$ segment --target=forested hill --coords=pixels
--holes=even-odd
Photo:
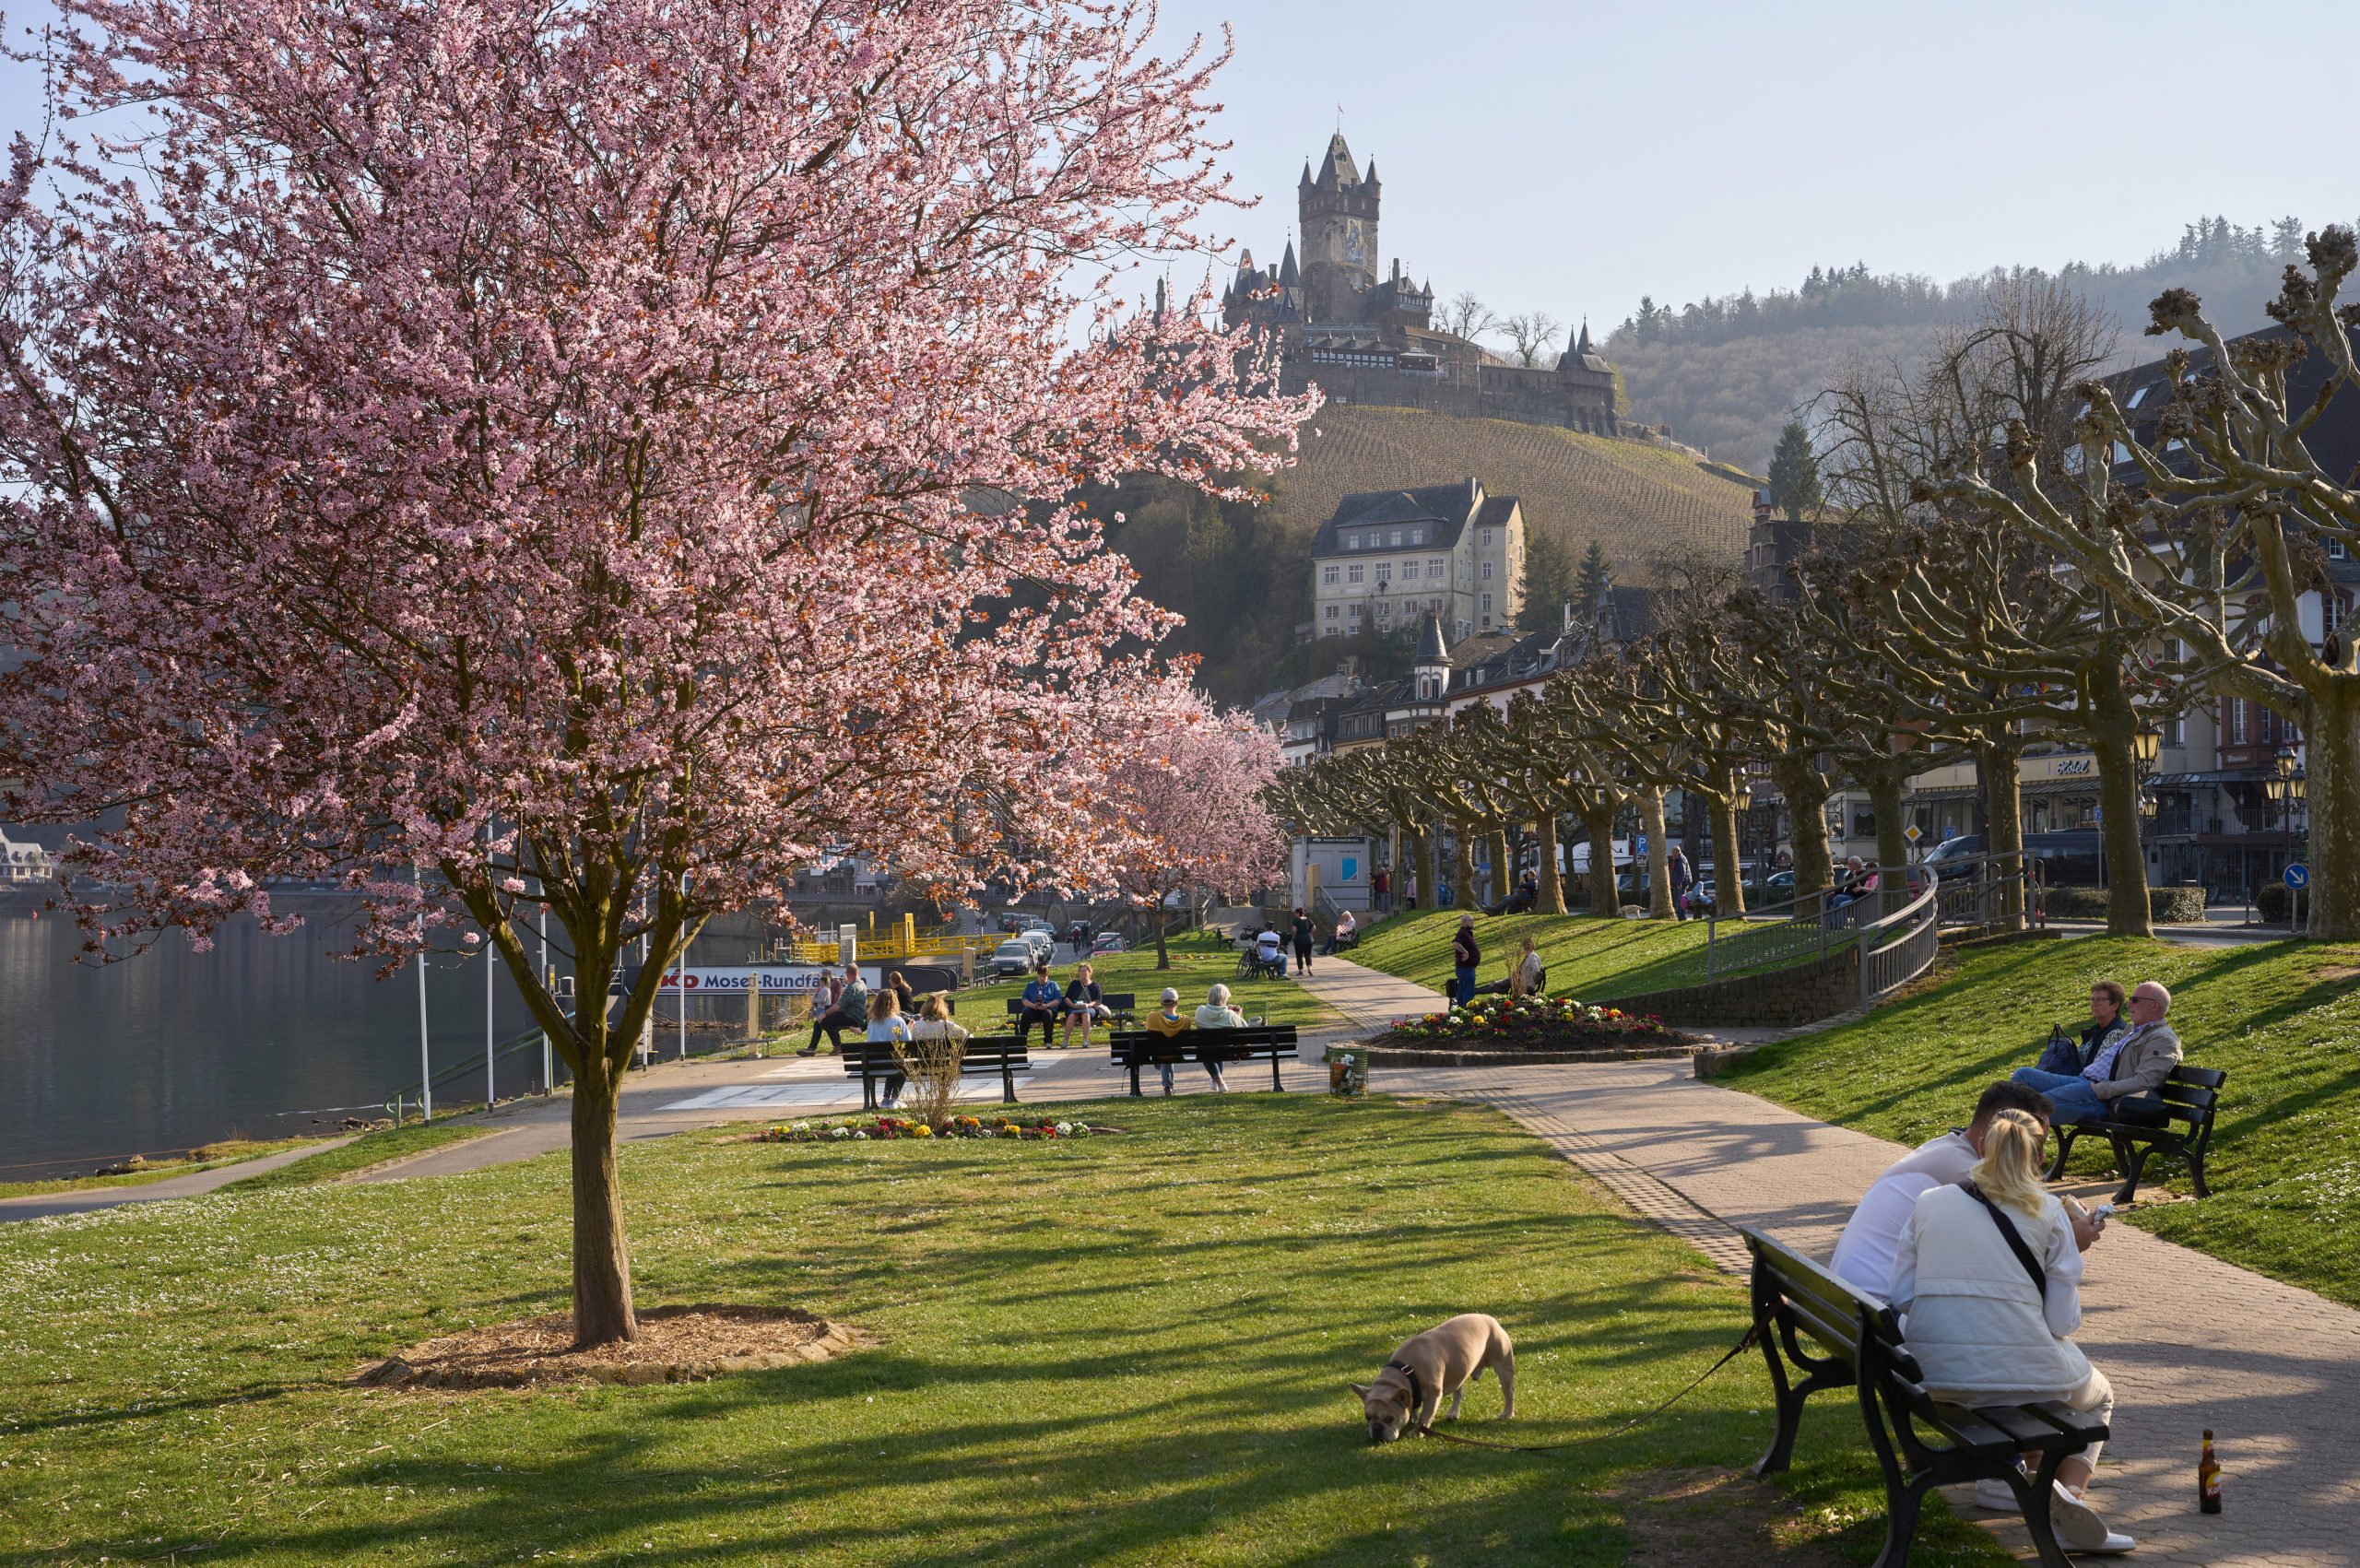
[[[1608,337],[1604,350],[1622,375],[1629,418],[1670,427],[1679,441],[1705,449],[1717,459],[1758,473],[1765,466],[1781,426],[1855,359],[1906,363],[1926,350],[1941,324],[1973,318],[1988,288],[2000,279],[2041,274],[2035,268],[2000,269],[1945,285],[1922,277],[1876,274],[1858,265],[1816,269],[1797,288],[1704,299],[1675,309],[1648,301]],[[2216,324],[2233,334],[2268,324],[2261,306],[2277,293],[2283,266],[2302,257],[2305,224],[2292,218],[2250,229],[2213,218],[2188,225],[2178,244],[2135,266],[2069,265],[2056,276],[2102,302],[2121,329],[2119,364],[2160,355],[2165,346],[2142,336],[2149,301],[2165,288],[2184,287],[2198,292]]]
[[[1310,618],[1309,539],[1345,493],[1447,483],[1474,476],[1493,494],[1519,496],[1530,535],[1556,545],[1558,560],[1574,562],[1597,542],[1615,580],[1644,582],[1658,560],[1699,552],[1730,562],[1741,557],[1751,519],[1752,486],[1740,477],[1708,470],[1687,454],[1637,442],[1586,435],[1566,430],[1395,407],[1338,405],[1325,408],[1302,430],[1302,460],[1278,476],[1263,506],[1227,505],[1149,484],[1092,497],[1092,508],[1124,509],[1127,520],[1109,526],[1109,539],[1139,570],[1147,596],[1188,618],[1171,648],[1202,657],[1201,683],[1220,700],[1234,704],[1333,670],[1336,645],[1297,644],[1296,628]],[[1351,649],[1383,666],[1389,649]]]

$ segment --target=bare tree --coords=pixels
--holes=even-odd
[[[1445,304],[1438,324],[1443,330],[1460,337],[1472,340],[1495,329],[1499,325],[1498,317],[1470,290],[1463,290]]]
[[[1533,312],[1506,318],[1498,322],[1493,329],[1507,339],[1518,364],[1529,368],[1541,366],[1544,355],[1551,351],[1563,325],[1544,312]]]

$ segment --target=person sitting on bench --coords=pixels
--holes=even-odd
[[[1112,1017],[1111,1009],[1104,1004],[1103,988],[1095,983],[1093,966],[1086,961],[1078,966],[1076,976],[1065,988],[1061,1008],[1064,1020],[1063,1048],[1071,1048],[1076,1029],[1080,1030],[1083,1049],[1090,1047],[1092,1025],[1100,1019]]]
[[[2042,1124],[2045,1138],[2050,1113],[2047,1097],[2023,1085],[2005,1080],[1989,1085],[1980,1094],[1969,1124],[1927,1141],[1886,1169],[1870,1187],[1843,1229],[1829,1266],[1833,1272],[1858,1290],[1882,1300],[1890,1296],[1894,1261],[1918,1198],[1934,1187],[1963,1183],[1983,1152],[1990,1119],[2000,1110],[2023,1111]],[[2084,1250],[2094,1238],[2096,1227],[2084,1220],[2076,1220],[2075,1241]],[[2080,1213],[2076,1205],[2068,1218]]]
[[[2169,992],[2153,980],[2141,983],[2130,995],[2130,1028],[2107,1036],[2095,1056],[2077,1074],[2045,1071],[2037,1067],[2020,1068],[2012,1076],[2013,1081],[2041,1091],[2051,1100],[2055,1122],[2074,1123],[2116,1119],[2122,1102],[2132,1097],[2153,1095],[2183,1057],[2182,1043],[2165,1020],[2170,1004]],[[2129,1119],[2139,1119],[2137,1110],[2128,1110]]]
[[[880,1049],[894,1065],[884,1081],[879,1109],[886,1112],[897,1110],[907,1080],[896,1048],[907,1046],[912,1037],[908,1020],[902,1015],[899,996],[893,990],[880,988],[869,997],[866,1039],[872,1053]]]
[[[1164,1038],[1171,1038],[1190,1032],[1192,1020],[1180,1015],[1179,995],[1175,988],[1167,987],[1162,992],[1160,1010],[1145,1020],[1144,1027],[1150,1032]],[[1200,1053],[1200,1059],[1216,1091],[1227,1091],[1219,1057]],[[1164,1091],[1168,1094],[1174,1090],[1174,1064],[1166,1062],[1159,1064]]]
[[[1019,1044],[1025,1043],[1032,1028],[1040,1028],[1044,1047],[1054,1041],[1056,1018],[1063,1005],[1063,989],[1050,978],[1048,964],[1044,962],[1036,966],[1032,978],[1021,995],[1021,1009],[1017,1017],[1016,1034]]]
[[[2109,1383],[2068,1336],[2082,1323],[2079,1288],[2084,1262],[2065,1208],[2040,1181],[2046,1130],[2038,1119],[2022,1109],[2001,1109],[1990,1116],[1968,1185],[1934,1186],[1918,1197],[1896,1257],[1889,1303],[1903,1316],[1905,1338],[1934,1399],[1970,1408],[2056,1402],[2110,1423],[2115,1402]],[[2049,1508],[2059,1539],[2070,1551],[2119,1554],[2136,1545],[2130,1536],[2109,1530],[2083,1497],[2104,1445],[2101,1441],[2061,1462]],[[1974,1499],[1980,1506],[2017,1513],[2020,1504],[2006,1481],[1978,1481]]]
[[[1209,988],[1206,1004],[1195,1010],[1194,1024],[1198,1030],[1244,1029],[1254,1025],[1230,1005],[1231,992],[1226,984],[1215,984]],[[1212,1075],[1217,1091],[1225,1092],[1228,1087],[1220,1073],[1221,1054],[1210,1043],[1200,1043],[1200,1058]]]
[[[2123,985],[2112,979],[2101,979],[2092,984],[2090,995],[2090,1021],[2077,1040],[2052,1025],[2051,1035],[2036,1066],[2043,1071],[2076,1075],[2088,1066],[2113,1034],[2130,1028],[2129,1020],[2122,1016],[2128,1000]]]
[[[1263,969],[1281,978],[1285,974],[1284,940],[1266,917],[1260,931],[1255,937],[1256,957]]]
[[[1504,994],[1516,1000],[1540,994],[1545,988],[1546,975],[1545,965],[1538,954],[1535,938],[1528,935],[1522,939],[1518,957],[1505,978],[1477,987],[1474,995]]]
[[[842,984],[832,1007],[822,1012],[817,1009],[809,1043],[797,1055],[808,1055],[816,1054],[822,1032],[827,1035],[832,1048],[842,1053],[842,1032],[848,1028],[866,1028],[869,994],[860,977],[856,964],[846,964]]]
[[[1342,950],[1356,944],[1357,922],[1351,909],[1339,910],[1337,919],[1331,928],[1329,938],[1322,951],[1324,956],[1335,956]]]

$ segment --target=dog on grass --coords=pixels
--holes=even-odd
[[[1457,1420],[1466,1385],[1488,1368],[1493,1371],[1504,1394],[1502,1420],[1515,1415],[1515,1359],[1511,1338],[1496,1319],[1482,1314],[1464,1314],[1448,1320],[1403,1342],[1373,1383],[1350,1385],[1363,1399],[1372,1444],[1397,1440],[1409,1429],[1430,1429],[1443,1397],[1450,1399],[1446,1420]]]

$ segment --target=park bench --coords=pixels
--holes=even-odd
[[[1283,1091],[1280,1062],[1298,1058],[1295,1026],[1255,1026],[1239,1029],[1188,1030],[1174,1035],[1162,1035],[1143,1030],[1119,1030],[1113,1034],[1110,1046],[1112,1064],[1129,1072],[1131,1096],[1142,1096],[1140,1073],[1146,1067],[1201,1061],[1203,1046],[1216,1045],[1223,1066],[1243,1061],[1269,1060],[1275,1091]]]
[[[2044,1177],[2051,1182],[2061,1178],[2075,1138],[2085,1134],[2106,1137],[2125,1179],[2113,1199],[2118,1205],[2133,1201],[2146,1160],[2156,1152],[2182,1158],[2189,1167],[2194,1197],[2209,1197],[2204,1165],[2216,1114],[2218,1096],[2226,1078],[2224,1070],[2181,1066],[2174,1067],[2154,1095],[2131,1096],[2114,1102],[2118,1115],[2105,1120],[2064,1124],[2057,1126],[2058,1150]]]
[[[1101,1000],[1113,1015],[1111,1022],[1117,1027],[1131,1020],[1135,1015],[1137,994],[1103,992]],[[1006,1003],[1006,1013],[1009,1018],[1021,1020],[1025,1014],[1021,997],[1009,997]],[[1063,1015],[1058,1015],[1048,1027],[1053,1030],[1063,1029]]]
[[[2069,1559],[2056,1538],[2049,1511],[2056,1471],[2062,1460],[2108,1435],[2106,1424],[2055,1402],[1969,1409],[1936,1401],[1929,1396],[1892,1308],[1760,1232],[1740,1227],[1752,1258],[1752,1305],[1776,1399],[1776,1426],[1771,1445],[1754,1468],[1756,1476],[1787,1470],[1807,1397],[1829,1389],[1852,1388],[1884,1480],[1888,1513],[1884,1544],[1874,1568],[1906,1568],[1925,1493],[1934,1487],[1998,1478],[2008,1481],[2023,1507],[2025,1523],[2045,1568],[2068,1568]],[[2021,1455],[2037,1453],[2037,1468],[2028,1480],[2017,1468]]]
[[[1257,947],[1249,940],[1241,953],[1233,978],[1243,981],[1261,979],[1284,980],[1288,973],[1286,949],[1282,949],[1276,959],[1266,960],[1260,956]]]
[[[997,1076],[1001,1081],[1004,1103],[1016,1103],[1014,1073],[1031,1069],[1025,1043],[1012,1035],[972,1037],[964,1043],[961,1076]],[[878,1087],[895,1073],[903,1071],[889,1043],[846,1040],[842,1050],[846,1074],[863,1083],[863,1110],[876,1109]]]

